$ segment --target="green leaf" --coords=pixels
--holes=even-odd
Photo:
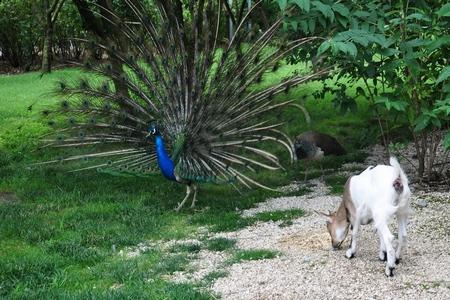
[[[287,5],[287,0],[277,0],[277,2],[281,10],[284,11]]]
[[[406,42],[405,41],[405,46],[412,47],[418,47],[423,46],[429,43],[427,41],[419,38],[415,38],[417,39],[410,40]]]
[[[400,112],[404,112],[405,111],[408,104],[406,101],[399,100],[397,101],[391,101],[391,105],[393,109]]]
[[[420,131],[424,129],[428,126],[430,122],[430,117],[427,115],[423,114],[419,116],[420,117],[416,119],[415,124],[416,124],[414,130],[416,132]]]
[[[442,125],[442,124],[439,118],[430,118],[432,124],[436,127],[440,128]]]
[[[351,30],[341,32],[336,35],[335,40],[338,41],[346,41],[350,40],[367,48],[370,42],[378,44],[384,48],[390,45],[383,35],[378,34],[374,34],[366,30],[358,29],[349,29]]]
[[[437,80],[436,79],[436,84],[438,84],[443,81],[448,79],[450,76],[450,66],[447,66],[443,68]]]
[[[450,98],[448,98],[444,100],[440,100],[435,103],[435,107],[437,107],[433,109],[433,113],[437,115],[441,114],[442,112],[446,117],[449,116],[450,116]]]
[[[388,56],[388,57],[390,56],[399,54],[400,52],[399,50],[392,48],[385,48],[383,49],[382,49],[380,53],[384,56]]]
[[[296,21],[291,21],[290,23],[294,30],[295,31],[297,31],[298,27],[298,22]]]
[[[357,53],[357,49],[355,45],[351,42],[337,42],[333,44],[334,51],[335,50],[340,51],[353,57],[356,57]]]
[[[301,20],[300,22],[300,26],[303,32],[307,34],[309,34],[310,31],[309,30],[308,24],[306,20]]]
[[[450,93],[450,82],[445,84],[444,83],[443,90],[445,93]]]
[[[375,102],[377,104],[383,104],[389,112],[392,109],[399,112],[403,112],[406,111],[406,106],[407,108],[408,104],[407,102],[402,100],[392,101],[387,97],[385,96],[377,96]]]
[[[427,109],[422,109],[422,114],[416,120],[416,125],[414,130],[416,131],[420,131],[424,129],[430,125],[431,124],[439,129],[442,125],[441,120],[439,119],[437,114],[434,112]]]
[[[317,56],[319,56],[325,52],[329,49],[331,45],[330,41],[326,41],[322,43],[319,47],[317,51]]]
[[[414,13],[406,17],[406,20],[411,20],[415,19],[416,20],[429,22],[432,20],[426,16],[420,13]]]
[[[344,27],[348,27],[347,26],[349,22],[349,20],[348,19],[343,17],[339,15],[336,15],[336,18],[339,23],[340,24]]]
[[[314,19],[309,19],[308,22],[308,26],[311,33],[314,34],[315,30],[315,28],[316,24]]]
[[[377,34],[367,33],[367,38],[369,41],[379,45],[384,48],[387,48],[389,45],[388,41],[386,39],[383,35],[379,34]]]
[[[334,20],[334,13],[330,6],[322,3],[323,2],[317,1],[312,1],[313,6],[317,8],[317,10],[319,10],[325,18],[328,18],[332,23]]]
[[[320,24],[322,27],[322,28],[326,29],[327,27],[326,20],[321,14],[317,19]]]
[[[379,96],[375,98],[375,103],[378,104],[384,103],[389,101],[388,97],[384,96]]]
[[[350,13],[347,7],[342,4],[338,3],[336,3],[332,5],[332,9],[336,12],[338,12],[341,16],[348,17]]]
[[[306,12],[309,12],[310,10],[310,0],[292,0],[292,3],[296,4],[299,8]]]
[[[444,147],[445,149],[449,149],[450,147],[450,131],[448,131],[446,137],[444,139]]]
[[[370,17],[370,13],[369,13],[365,11],[355,11],[357,12],[353,13],[354,16],[364,19]]]
[[[444,5],[437,13],[438,16],[441,17],[449,17],[450,15],[450,3],[448,3]]]
[[[443,46],[443,45],[447,45],[450,44],[450,35],[445,35],[440,37],[428,44],[427,48],[430,52],[435,50]]]

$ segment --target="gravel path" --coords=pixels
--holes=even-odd
[[[450,219],[449,203],[450,194],[440,194],[421,194],[419,199],[417,195],[411,200],[415,203],[424,199],[429,199],[426,207],[422,208],[413,204],[414,212],[408,226],[409,243],[402,262],[398,265],[393,278],[387,278],[384,274],[384,263],[378,260],[378,239],[371,226],[364,226],[360,235],[359,252],[352,261],[344,257],[344,250],[331,252],[329,238],[324,223],[318,215],[311,213],[305,217],[295,220],[291,227],[279,227],[277,223],[263,223],[235,232],[220,235],[237,239],[239,248],[247,249],[256,248],[265,248],[279,251],[283,254],[276,259],[245,262],[228,267],[229,277],[219,278],[211,288],[225,299],[349,299],[353,298],[374,299],[450,299],[450,253],[449,225],[445,223]],[[316,193],[313,198],[305,200],[305,196],[284,198],[286,202],[276,199],[270,200],[255,210],[263,210],[267,207],[276,208],[278,202],[283,210],[286,206],[299,207],[310,212],[314,209],[333,209],[340,201],[339,197],[324,195],[320,196]],[[255,212],[254,208],[244,214],[250,214]],[[348,241],[342,248],[348,247]]]

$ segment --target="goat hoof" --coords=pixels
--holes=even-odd
[[[349,259],[350,259],[354,258],[354,254],[350,249],[346,252],[345,256]]]
[[[384,250],[381,254],[380,252],[379,260],[380,258],[380,261],[387,261],[387,254]]]
[[[392,271],[394,271],[394,267],[390,267],[386,269],[386,276],[388,277],[392,277],[394,276],[394,272]]]
[[[400,258],[396,258],[395,263],[397,266],[399,264],[401,259]]]

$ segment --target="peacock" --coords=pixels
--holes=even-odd
[[[235,186],[270,188],[248,175],[261,169],[274,170],[283,168],[279,158],[266,143],[279,145],[294,159],[294,146],[290,139],[281,129],[284,123],[276,112],[290,105],[299,106],[291,101],[279,101],[274,96],[309,80],[326,74],[331,68],[313,68],[305,74],[297,74],[281,79],[278,84],[258,89],[265,74],[275,71],[286,56],[310,42],[314,38],[304,38],[285,42],[278,33],[283,21],[281,17],[264,31],[251,30],[244,24],[261,1],[256,2],[246,13],[242,9],[239,17],[232,17],[236,29],[230,40],[224,42],[222,36],[224,18],[230,9],[226,1],[174,1],[156,0],[151,14],[141,1],[124,0],[131,14],[126,20],[99,6],[94,12],[99,14],[120,32],[120,39],[112,36],[110,40],[79,39],[92,54],[84,63],[76,62],[72,64],[89,70],[87,75],[74,79],[67,78],[59,81],[57,91],[62,100],[57,107],[46,109],[44,113],[54,130],[43,138],[45,149],[57,148],[57,156],[42,163],[73,163],[72,171],[96,170],[116,174],[151,174],[159,170],[166,179],[186,185],[186,194],[175,210],[180,210],[191,196],[193,208],[197,199],[198,183],[228,184]]]

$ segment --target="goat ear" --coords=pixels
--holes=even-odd
[[[315,210],[313,211],[318,214],[321,217],[325,219],[327,223],[331,223],[332,219],[331,221],[331,211],[330,213],[330,214],[329,214]]]

